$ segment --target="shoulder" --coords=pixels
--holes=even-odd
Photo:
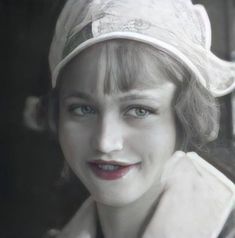
[[[227,209],[225,209],[225,212],[228,208],[229,209],[228,213],[224,212],[227,213],[227,219],[225,219],[224,225],[221,230],[221,232],[218,238],[235,238],[235,186],[234,182],[227,178],[224,174],[207,162],[198,156],[191,159],[196,158],[196,160],[192,160],[195,162],[193,163],[199,163],[202,167],[206,169],[206,171],[213,175],[215,179],[216,177],[217,183],[215,184],[221,183],[219,184],[223,184],[223,187],[226,187],[226,193],[228,190],[230,194],[229,198],[230,196],[229,203],[228,201],[226,202],[227,206]],[[219,191],[224,193],[225,191]]]

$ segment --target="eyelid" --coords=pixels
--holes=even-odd
[[[71,109],[72,109],[80,107],[89,107],[94,108],[94,106],[84,103],[71,103],[66,106]]]
[[[95,114],[97,113],[97,109],[93,106],[88,104],[82,103],[71,103],[71,104],[67,106],[67,108],[69,112],[74,114],[75,115],[79,116],[79,114],[75,112],[75,110],[80,108],[81,109],[83,107],[90,107],[92,110],[93,111],[89,114]]]
[[[156,108],[151,107],[139,104],[135,104],[137,105],[132,105],[128,106],[125,110],[124,115],[125,115],[129,116],[127,114],[130,110],[137,109],[142,109],[147,111],[148,112],[150,113],[147,115],[152,114],[158,114],[159,112],[160,111]],[[138,117],[137,115],[136,117]]]
[[[74,104],[74,105],[78,104],[76,105],[89,105],[94,106],[92,102],[86,100],[81,98],[81,99],[79,98],[71,97],[69,98],[65,98],[67,99],[63,100],[63,104],[66,106]]]
[[[134,104],[129,106],[126,108],[126,111],[133,109],[143,109],[148,111],[153,112],[153,113],[158,111],[159,110],[152,107],[144,105],[138,104]]]

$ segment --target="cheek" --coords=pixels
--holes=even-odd
[[[87,169],[87,163],[86,165],[87,158],[91,158],[92,156],[90,145],[91,130],[85,127],[80,128],[76,123],[65,120],[61,120],[59,124],[59,132],[58,130],[59,135],[59,139],[60,145],[64,155],[65,160],[67,161],[70,167],[83,183],[86,184],[87,177],[86,173]]]
[[[91,131],[89,128],[83,127],[79,127],[77,123],[70,121],[65,118],[61,117],[61,121],[60,119],[59,124],[58,132],[60,145],[64,154],[65,158],[68,162],[73,164],[80,163],[89,152],[90,144]]]
[[[137,128],[134,134],[132,135],[134,139],[132,140],[130,137],[129,143],[133,142],[132,145],[138,151],[139,149],[139,151],[143,150],[143,152],[149,151],[160,152],[158,153],[165,151],[170,151],[174,150],[176,142],[176,127],[174,118],[175,117],[171,114],[165,117],[164,117],[160,120],[154,121],[156,122],[151,123],[151,126],[145,127],[140,128],[142,127]]]
[[[159,168],[163,166],[167,160],[171,157],[175,150],[176,144],[176,130],[174,117],[171,113],[167,116],[156,122],[152,124],[152,126],[148,128],[138,128],[133,136],[133,141],[130,137],[129,144],[131,149],[136,155],[140,157],[146,167],[150,168],[152,166]]]

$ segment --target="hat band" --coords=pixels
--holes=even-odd
[[[70,37],[68,37],[68,40],[67,40],[63,51],[62,58],[63,59],[73,51],[77,46],[81,44],[87,40],[92,38],[94,37],[92,31],[92,23],[89,23],[79,31],[74,34]]]
[[[128,32],[113,32],[94,37],[91,36],[90,39],[84,39],[90,34],[81,34],[81,36],[76,36],[82,32],[80,30],[77,34],[76,32],[73,37],[68,41],[67,46],[65,52],[70,52],[67,56],[66,53],[64,57],[56,67],[53,72],[52,77],[52,86],[55,87],[56,85],[57,78],[62,68],[74,57],[80,52],[87,48],[88,48],[95,44],[114,39],[123,39],[132,40],[144,43],[152,46],[157,49],[166,53],[173,58],[178,61],[182,63],[202,84],[202,85],[208,89],[208,85],[200,72],[194,64],[190,61],[188,57],[187,57],[176,48],[160,40],[155,39],[155,38],[138,33]],[[83,32],[89,32],[86,28],[83,28]],[[82,44],[77,44],[79,43],[75,39],[79,40]],[[88,27],[89,30],[89,26]]]

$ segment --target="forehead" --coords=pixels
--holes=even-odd
[[[127,92],[131,90],[147,90],[155,88],[161,89],[163,86],[172,82],[167,71],[167,66],[165,61],[164,63],[160,56],[156,58],[156,52],[153,53],[154,50],[140,43],[135,43],[127,41],[112,41],[110,42],[100,43],[85,50],[78,55],[67,64],[60,75],[59,80],[60,90],[62,94],[75,89],[89,93],[101,92],[105,94],[110,94],[123,92]]]

